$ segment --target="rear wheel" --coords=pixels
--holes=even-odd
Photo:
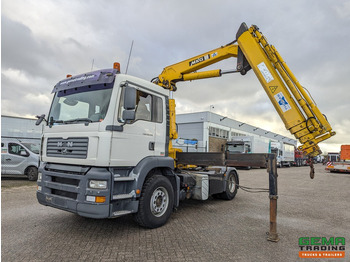
[[[165,177],[161,175],[154,175],[148,179],[144,184],[139,202],[139,208],[138,212],[133,216],[138,224],[144,227],[151,228],[156,228],[161,226],[165,224],[168,220],[172,212],[174,201],[174,194],[172,186],[169,180]]]
[[[237,194],[238,186],[238,175],[235,171],[231,171],[228,176],[226,183],[226,188],[225,192],[218,194],[215,195],[216,198],[219,198],[227,200],[232,200],[235,196]]]
[[[38,170],[37,168],[32,166],[33,167],[28,167],[25,173],[25,174],[28,178],[28,180],[32,181],[36,181],[38,177]]]

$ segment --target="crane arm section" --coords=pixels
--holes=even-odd
[[[187,81],[221,76],[221,69],[198,72],[196,71],[228,58],[233,57],[237,57],[238,53],[238,46],[231,43],[224,46],[218,48],[194,57],[164,68],[163,72],[159,75],[156,81],[157,84],[163,86],[163,87],[172,91],[176,91],[176,83],[180,81]]]
[[[321,152],[318,143],[327,139],[335,134],[326,118],[320,111],[306,90],[301,85],[284,61],[274,46],[270,45],[256,26],[252,25],[249,29],[243,22],[237,33],[236,40],[229,44],[197,56],[167,67],[162,72],[153,82],[171,91],[176,91],[176,83],[180,81],[185,81],[215,77],[218,77],[225,73],[239,72],[243,75],[252,68],[285,125],[286,129],[290,131],[302,145],[298,148],[311,157],[319,155]],[[237,66],[235,70],[225,72],[219,69],[199,72],[196,71],[230,57],[237,57]],[[169,103],[170,123],[169,139],[173,139],[177,138],[175,119],[175,101],[171,98]],[[169,154],[175,158],[176,151],[170,143],[169,148]]]
[[[302,145],[298,148],[311,157],[319,155],[321,152],[318,143],[329,138],[335,134],[326,118],[320,111],[309,95],[293,74],[274,46],[270,45],[256,26],[252,26],[248,29],[243,23],[237,36],[238,44],[266,92],[285,125],[286,129],[297,138]]]

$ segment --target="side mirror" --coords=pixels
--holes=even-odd
[[[133,110],[124,110],[122,116],[123,120],[125,120],[125,124],[128,120],[129,121],[135,120],[135,111]]]
[[[43,120],[47,121],[45,119],[45,114],[43,114],[39,116],[37,114],[36,118],[38,118],[35,124],[35,125],[39,126],[37,125],[40,125]]]
[[[136,98],[137,92],[136,94],[136,89],[132,87],[126,86],[124,90],[124,107],[127,111],[130,110],[135,110],[136,106]]]

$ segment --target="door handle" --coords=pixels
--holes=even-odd
[[[154,151],[155,142],[149,142],[149,149],[150,151]]]
[[[5,160],[7,161],[11,161],[11,159],[9,158],[7,159]]]

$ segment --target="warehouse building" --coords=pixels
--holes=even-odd
[[[178,127],[178,131],[179,137],[174,144],[173,146],[181,149],[186,152],[222,152],[227,141],[230,141],[237,137],[249,136],[260,140],[264,140],[266,143],[279,142],[290,145],[297,146],[297,140],[269,131],[250,125],[246,123],[240,122],[212,112],[207,111],[205,112],[189,113],[176,115],[176,120]]]
[[[42,131],[42,126],[35,126],[36,119],[32,118],[28,118],[2,115],[1,118],[1,138],[13,138],[22,140],[36,141],[40,142],[41,135]]]

